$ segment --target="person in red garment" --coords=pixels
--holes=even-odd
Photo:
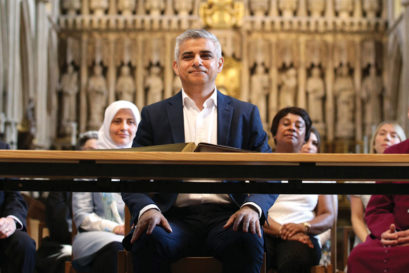
[[[348,273],[358,273],[395,272],[397,273],[409,271],[409,235],[409,195],[373,195],[368,204],[365,217],[370,233],[364,243],[360,244],[354,248],[349,257],[348,262]],[[384,153],[393,154],[409,154],[409,139],[387,149]]]

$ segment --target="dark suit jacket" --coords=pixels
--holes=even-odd
[[[16,217],[20,220],[23,225],[25,230],[26,225],[27,207],[25,202],[23,198],[20,193],[16,192],[10,192],[0,191],[0,217],[6,217],[12,215]],[[0,142],[0,149],[10,149],[9,145],[6,143]]]
[[[217,138],[218,144],[243,149],[264,152],[272,152],[267,142],[267,135],[263,129],[258,109],[256,106],[224,95],[218,92],[217,97]],[[141,114],[142,118],[133,143],[133,147],[177,143],[185,143],[182,93],[180,92],[174,96],[143,108]],[[131,211],[134,223],[136,223],[140,210],[150,204],[155,204],[160,208],[162,212],[166,212],[174,203],[177,197],[177,193],[158,194],[151,198],[151,197],[145,194],[131,193],[123,193],[122,195],[125,202]],[[263,223],[266,218],[268,210],[273,204],[278,195],[260,194],[230,194],[231,198],[236,205],[239,206],[246,202],[253,202],[259,205],[263,212],[261,222]]]

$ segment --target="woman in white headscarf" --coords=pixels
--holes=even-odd
[[[113,273],[117,271],[117,252],[123,248],[121,243],[124,235],[124,205],[120,193],[103,193],[77,192],[73,194],[72,201],[74,221],[78,231],[73,243],[73,265],[75,269],[81,272]],[[133,103],[121,100],[114,102],[105,109],[104,122],[98,132],[98,136],[97,149],[113,149],[130,148],[140,120],[140,115],[138,109]]]

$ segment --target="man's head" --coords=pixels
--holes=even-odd
[[[190,29],[188,30],[187,30],[176,38],[176,42],[174,54],[175,61],[178,61],[178,59],[180,51],[180,45],[185,41],[191,39],[199,39],[201,38],[206,39],[212,41],[215,47],[215,52],[217,57],[220,58],[222,57],[221,45],[219,41],[215,35],[203,29]]]
[[[224,61],[221,55],[221,50],[220,43],[214,35],[204,30],[188,30],[176,38],[175,59],[173,63],[173,69],[175,74],[179,76],[185,91],[189,93],[191,89],[199,87],[199,90],[207,92],[214,89],[217,74],[222,71]]]

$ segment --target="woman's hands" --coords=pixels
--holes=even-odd
[[[305,233],[305,227],[302,223],[298,224],[292,223],[286,223],[288,224],[283,224],[280,229],[280,237],[285,240],[287,240],[291,237],[295,235],[297,233]]]
[[[113,230],[113,234],[114,233],[118,235],[125,235],[125,226],[123,225],[117,225],[119,226],[115,226]]]
[[[280,229],[280,235],[281,239],[286,240],[295,240],[305,244],[312,248],[314,247],[311,241],[309,236],[305,233],[305,228],[304,224],[300,223],[301,224],[290,223],[286,223],[288,224],[283,224]]]

